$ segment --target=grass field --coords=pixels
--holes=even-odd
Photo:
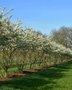
[[[0,90],[72,90],[72,61],[68,61],[70,62],[61,65],[57,65],[53,67],[47,68],[49,69],[44,69],[39,72],[24,76],[24,77],[17,78],[12,80],[6,81],[0,81]]]

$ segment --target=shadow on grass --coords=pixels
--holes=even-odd
[[[2,81],[4,82],[0,81],[0,87],[4,87],[13,88],[12,90],[53,90],[53,89],[56,85],[56,83],[57,85],[56,80],[61,78],[64,77],[65,77],[65,73],[63,72],[66,72],[70,69],[72,65],[72,61],[70,61],[68,62],[63,64],[57,65],[53,67],[47,68],[40,71],[41,72],[33,73],[33,74],[18,78],[13,80],[7,81]]]

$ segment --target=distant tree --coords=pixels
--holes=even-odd
[[[51,35],[51,39],[55,41],[57,43],[61,44],[67,48],[71,48],[72,50],[72,28],[66,27],[62,27],[58,30],[54,30]]]

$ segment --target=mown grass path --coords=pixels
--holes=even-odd
[[[0,81],[0,90],[72,90],[72,61],[68,61],[70,62],[61,65],[57,65],[53,67],[51,67],[47,69],[43,69],[42,71],[35,73],[33,73],[33,74],[22,77],[7,81]]]

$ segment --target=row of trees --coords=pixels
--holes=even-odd
[[[13,23],[10,21],[10,17],[6,17],[5,14],[6,16],[8,12],[5,11],[5,9],[1,9],[0,12],[0,66],[1,70],[4,70],[5,72],[5,76],[6,78],[9,69],[13,67],[17,67],[18,69],[18,71],[22,72],[26,67],[27,65],[29,69],[34,68],[37,66],[38,67],[44,67],[52,64],[56,64],[66,61],[70,60],[71,57],[72,59],[72,53],[71,49],[67,48],[62,45],[58,44],[51,39],[46,35],[41,34],[43,33],[37,32],[35,31],[30,28],[25,28],[21,27],[19,22],[15,23]]]

